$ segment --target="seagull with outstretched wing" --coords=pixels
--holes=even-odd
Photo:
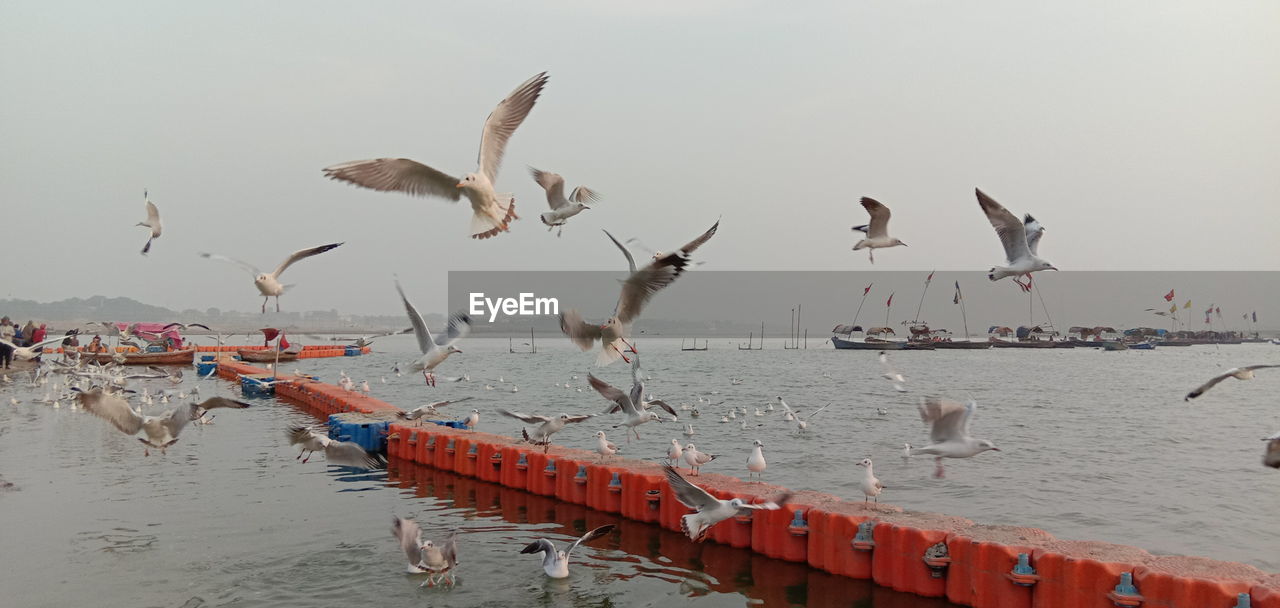
[[[533,108],[548,80],[544,71],[527,80],[500,102],[486,120],[483,128],[476,171],[465,175],[460,179],[416,161],[404,158],[384,158],[348,162],[328,167],[322,170],[327,177],[378,191],[397,191],[416,196],[435,196],[458,202],[464,194],[470,202],[473,212],[469,232],[473,239],[486,239],[509,230],[508,223],[517,218],[513,194],[496,192],[495,187],[498,171],[509,139]]]

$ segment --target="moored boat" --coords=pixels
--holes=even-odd
[[[858,341],[844,338],[834,335],[831,338],[833,346],[838,349],[861,350],[903,350],[906,345],[901,342],[897,342],[868,338],[864,341]]]
[[[988,349],[992,347],[991,341],[971,341],[969,340],[957,341],[940,340],[930,344],[936,349]]]
[[[1128,345],[1121,341],[1105,341],[1103,344],[1103,349],[1106,351],[1120,351],[1129,349]]]
[[[123,353],[124,360],[123,365],[146,365],[189,364],[193,362],[196,349],[190,348],[181,350],[160,352],[135,352]],[[104,352],[94,353],[83,352],[80,357],[89,362],[104,364],[112,362],[117,354]]]
[[[253,350],[240,349],[237,353],[242,361],[268,363],[278,361],[294,361],[298,359],[299,353],[298,351]]]

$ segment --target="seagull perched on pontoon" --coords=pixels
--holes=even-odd
[[[499,193],[494,189],[498,172],[509,139],[531,111],[548,80],[544,71],[527,80],[501,101],[485,121],[481,138],[477,169],[460,179],[418,162],[403,158],[384,158],[349,162],[331,166],[323,170],[327,177],[378,191],[398,191],[417,196],[435,196],[458,202],[464,194],[470,202],[473,213],[468,234],[475,239],[486,239],[509,230],[509,221],[516,219],[514,195],[507,193]]]
[[[619,358],[630,361],[623,352],[623,346],[635,354],[636,350],[627,340],[630,335],[632,323],[638,318],[644,306],[657,292],[671,284],[683,273],[690,263],[690,254],[713,236],[718,229],[719,220],[710,229],[675,252],[669,253],[657,252],[650,263],[637,270],[633,257],[626,247],[605,230],[606,234],[623,253],[629,263],[630,275],[624,281],[613,315],[603,324],[589,323],[575,310],[569,310],[559,316],[562,331],[585,352],[590,350],[598,340],[603,348],[595,361],[597,366],[609,365]]]
[[[681,517],[681,531],[695,542],[703,540],[711,527],[729,518],[755,510],[778,510],[792,495],[787,492],[773,500],[758,504],[749,504],[738,498],[727,500],[718,499],[685,479],[672,467],[664,466],[670,489],[678,501],[697,512]]]
[[[557,174],[543,171],[530,167],[530,171],[534,179],[546,192],[546,197],[551,210],[541,214],[540,218],[543,224],[548,226],[548,231],[558,228],[557,237],[561,236],[562,230],[568,219],[590,208],[586,203],[593,203],[599,200],[598,194],[589,188],[582,186],[575,187],[567,199],[564,194],[565,184],[564,178]]]
[[[1235,378],[1239,380],[1249,380],[1254,378],[1254,371],[1260,369],[1280,367],[1280,365],[1271,364],[1267,365],[1256,365],[1230,369],[1212,378],[1186,395],[1183,401],[1189,401],[1198,397],[1219,383],[1229,378]]]
[[[264,297],[261,312],[265,314],[267,304],[271,296],[275,298],[276,312],[280,312],[279,297],[288,291],[294,285],[285,285],[279,282],[279,278],[285,270],[295,263],[306,258],[321,254],[341,246],[343,243],[339,242],[297,251],[292,254],[271,273],[264,273],[251,264],[219,254],[199,253],[203,257],[227,262],[237,265],[249,272],[254,278],[254,285]]]
[[[443,542],[439,546],[430,540],[422,541],[420,524],[412,520],[393,516],[393,534],[397,539],[408,560],[407,572],[416,574],[427,573],[428,577],[422,586],[430,586],[448,580],[450,585],[455,584],[455,570],[458,563],[457,556],[456,530],[449,533]]]
[[[851,227],[853,231],[863,232],[865,236],[853,246],[853,250],[868,249],[870,262],[874,265],[874,249],[908,245],[897,238],[888,236],[887,227],[891,214],[889,209],[881,203],[869,197],[862,197],[861,204],[870,215],[870,224]]]
[[[1044,232],[1043,227],[1028,213],[1022,222],[1004,207],[978,189],[974,189],[981,208],[1000,239],[1006,256],[1008,266],[996,266],[991,268],[988,276],[990,280],[994,281],[1007,277],[1029,276],[1033,272],[1047,270],[1059,270],[1047,261],[1037,256],[1038,244]]]
[[[466,313],[454,313],[449,319],[445,335],[434,338],[424,320],[405,294],[398,280],[395,280],[395,286],[402,299],[403,304],[417,340],[419,349],[422,355],[409,364],[410,369],[421,372],[427,384],[434,387],[436,385],[434,369],[454,353],[462,353],[455,344],[468,334],[471,328],[471,319]]]
[[[543,553],[543,564],[544,572],[551,578],[561,579],[569,576],[569,560],[574,550],[580,545],[605,535],[614,529],[616,525],[608,524],[594,529],[588,532],[569,545],[565,551],[558,551],[553,543],[545,539],[539,539],[531,543],[521,550],[521,554]]]
[[[942,464],[942,458],[969,458],[988,450],[1000,451],[991,441],[970,436],[969,427],[972,416],[977,408],[976,402],[971,400],[967,405],[937,397],[928,397],[918,407],[922,421],[931,425],[930,435],[931,443],[925,446],[909,448],[909,455],[927,454],[934,455],[937,468],[934,476],[941,479],[945,475]]]
[[[573,416],[563,413],[553,417],[526,414],[499,409],[498,413],[514,418],[531,425],[538,424],[532,433],[522,431],[526,440],[534,444],[540,444],[544,446],[544,452],[548,451],[551,440],[551,436],[563,429],[570,423],[579,423],[594,417],[596,415],[577,415]]]

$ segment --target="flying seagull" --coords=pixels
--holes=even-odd
[[[748,513],[752,510],[776,510],[791,497],[791,493],[785,493],[774,500],[758,504],[749,504],[738,498],[727,500],[718,499],[685,479],[673,467],[663,465],[670,489],[679,502],[697,512],[681,517],[681,531],[695,542],[702,541],[711,527],[734,516]]]
[[[348,441],[336,441],[313,429],[303,426],[293,426],[288,429],[287,435],[291,445],[297,445],[302,448],[295,460],[302,458],[302,463],[306,463],[314,452],[323,451],[329,464],[373,470],[381,468],[386,464],[381,455],[368,452],[357,443]],[[307,453],[306,458],[302,457],[303,453]]]
[[[540,219],[547,226],[549,231],[558,227],[557,236],[561,236],[562,230],[568,219],[591,207],[586,203],[596,203],[599,199],[598,194],[589,188],[582,186],[575,187],[567,199],[564,193],[565,183],[563,178],[557,174],[543,171],[530,167],[530,171],[534,179],[546,192],[547,200],[551,210],[541,214]]]
[[[437,408],[446,406],[455,403],[466,401],[474,398],[468,396],[450,400],[437,401],[427,404],[406,412],[400,412],[397,414],[399,418],[407,420],[419,420],[426,416],[433,416],[439,414]]]
[[[969,433],[969,425],[973,414],[977,408],[976,402],[971,401],[966,405],[937,397],[928,397],[918,408],[922,421],[931,425],[930,438],[932,443],[922,447],[913,447],[909,449],[909,455],[927,454],[934,455],[937,466],[934,477],[941,478],[945,475],[942,465],[942,458],[969,458],[988,450],[1000,451],[990,440],[972,438]]]
[[[32,359],[43,354],[43,346],[67,339],[67,335],[60,335],[28,346],[22,347],[18,346],[11,341],[0,339],[0,344],[3,344],[13,349],[12,356],[14,360],[24,361]]]
[[[1006,255],[1008,266],[997,266],[990,269],[988,276],[990,280],[995,281],[1006,277],[1028,275],[1036,271],[1059,270],[1048,261],[1038,257],[1037,252],[1039,242],[1044,230],[1037,221],[1028,213],[1022,222],[1004,207],[977,188],[975,190],[979,204],[1000,239]]]
[[[329,251],[343,244],[339,242],[302,250],[293,253],[270,274],[262,273],[257,267],[239,260],[218,254],[200,253],[202,257],[233,263],[248,271],[254,278],[254,285],[264,297],[261,313],[265,313],[266,306],[269,298],[275,297],[276,307],[276,312],[280,312],[279,297],[294,285],[280,284],[279,278],[285,270],[293,264],[303,259]]]
[[[627,427],[626,437],[629,444],[632,433],[636,435],[636,440],[640,439],[637,428],[641,424],[652,421],[661,422],[661,418],[656,412],[648,411],[636,404],[642,399],[643,391],[643,385],[635,384],[630,395],[625,393],[593,375],[588,374],[588,381],[591,387],[607,400],[614,403],[605,410],[605,414],[621,411],[627,418],[613,428]]]
[[[417,341],[421,356],[409,364],[411,370],[421,372],[426,383],[431,386],[436,386],[434,369],[454,353],[462,353],[455,344],[468,334],[471,328],[471,318],[462,312],[451,315],[444,335],[436,337],[429,330],[423,318],[408,299],[397,279],[394,284],[400,295]]]
[[[518,419],[527,424],[534,425],[539,425],[532,434],[525,432],[525,438],[531,443],[544,445],[544,452],[548,451],[552,435],[563,429],[570,423],[579,423],[594,417],[594,415],[577,415],[573,416],[563,413],[553,417],[526,414],[499,409],[498,412],[506,416]]]
[[[408,561],[407,572],[412,573],[428,573],[427,581],[423,585],[430,586],[448,580],[451,586],[455,581],[455,569],[458,563],[457,554],[456,531],[451,531],[442,544],[438,545],[429,540],[424,542],[421,537],[421,528],[415,521],[393,516],[393,534],[399,541]]]
[[[544,72],[534,76],[518,87],[496,107],[486,120],[482,131],[477,170],[460,179],[418,162],[403,158],[384,158],[349,162],[331,166],[323,170],[327,177],[379,191],[398,191],[417,196],[438,196],[457,202],[464,194],[470,202],[473,212],[469,233],[474,239],[486,239],[508,230],[508,222],[517,218],[513,194],[495,192],[495,182],[508,140],[530,112],[547,82],[547,76]]]
[[[1198,397],[1214,386],[1228,378],[1235,378],[1241,380],[1249,380],[1254,378],[1254,370],[1260,369],[1280,367],[1280,365],[1273,365],[1257,365],[1230,369],[1212,378],[1200,386],[1190,392],[1184,397],[1184,401],[1189,401]]]
[[[588,532],[569,545],[566,551],[558,551],[553,543],[545,539],[539,539],[531,543],[521,550],[521,554],[543,553],[543,565],[544,571],[549,577],[560,579],[569,577],[568,565],[570,557],[575,549],[580,545],[603,536],[614,529],[616,525],[608,524],[594,529]]]
[[[690,263],[690,254],[713,236],[718,228],[719,220],[710,229],[675,252],[667,253],[657,252],[650,263],[637,271],[631,252],[606,231],[605,233],[623,253],[629,264],[630,274],[623,284],[613,315],[603,324],[589,323],[575,310],[569,310],[560,315],[561,330],[585,352],[591,350],[595,342],[600,341],[603,348],[596,361],[597,366],[609,365],[619,358],[629,362],[622,350],[622,345],[627,347],[633,352],[637,352],[626,340],[630,335],[631,325],[639,316],[644,306],[656,293],[676,280]]]
[[[142,256],[148,254],[154,240],[160,237],[162,232],[162,226],[157,207],[149,199],[148,192],[144,190],[145,207],[147,214],[147,218],[144,222],[140,222],[135,225],[150,228],[150,235],[146,243],[141,251]]]
[[[868,249],[870,262],[874,265],[874,248],[886,248],[900,245],[907,246],[905,243],[894,237],[888,235],[887,227],[891,214],[889,209],[881,203],[868,197],[862,197],[861,204],[870,215],[870,224],[851,227],[853,231],[863,232],[866,236],[853,246],[853,250]]]
[[[149,456],[149,448],[157,448],[163,453],[178,440],[178,435],[189,422],[202,417],[204,411],[217,408],[232,408],[241,409],[249,407],[249,403],[222,398],[212,398],[200,404],[192,403],[184,404],[159,416],[144,416],[134,411],[125,399],[106,393],[101,387],[85,391],[77,387],[72,387],[81,406],[86,410],[102,418],[127,435],[135,435],[141,431],[145,433],[146,437],[137,439],[146,446],[143,454]]]

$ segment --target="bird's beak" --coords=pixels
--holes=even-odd
[[[463,182],[459,182],[454,186],[457,188],[462,188],[464,187],[464,183]]]
[[[1056,271],[1060,270],[1058,268],[1051,266],[1047,269],[1051,270]]]
[[[901,245],[905,247],[908,246],[906,243],[900,243]]]
[[[456,354],[460,354],[464,352],[460,350],[459,350],[455,350],[454,353]]]
[[[999,449],[1001,448],[992,447],[991,450],[996,451],[1003,451]]]
[[[588,210],[592,208],[589,206],[583,206],[584,211],[585,210]]]
[[[602,324],[601,326],[600,324],[600,329],[605,329],[607,326],[607,324]]]

